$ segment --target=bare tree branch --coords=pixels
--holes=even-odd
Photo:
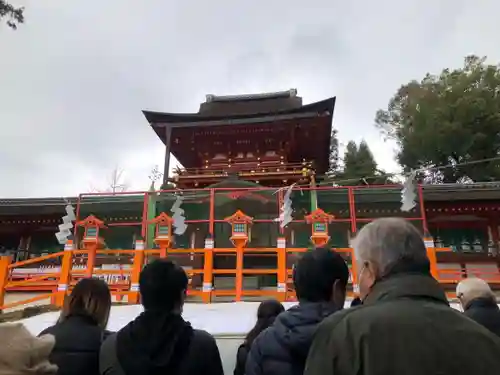
[[[163,173],[160,172],[159,169],[158,165],[155,165],[152,169],[150,173],[149,178],[151,181],[151,187],[154,191],[156,181],[160,180],[163,176]]]
[[[90,186],[90,191],[98,193],[110,193],[114,194],[124,192],[129,189],[129,184],[125,181],[124,176],[124,170],[119,168],[120,167],[115,167],[110,175],[107,180],[105,189],[97,188],[92,184]]]

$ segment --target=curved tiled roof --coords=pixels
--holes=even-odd
[[[500,182],[485,182],[487,183],[423,185],[426,200],[441,200],[439,198],[446,200],[457,200],[456,197],[470,195],[470,199],[480,199],[484,200],[491,199],[494,194],[500,196]],[[77,203],[78,197],[45,197],[40,198],[8,198],[0,199],[0,206],[9,206],[13,207],[28,206],[65,206],[68,201],[73,204]],[[135,194],[137,195],[93,196],[83,197],[82,204],[96,204],[134,203],[143,202],[144,195]],[[360,189],[359,192],[379,191],[381,194],[385,191],[398,191],[398,186],[390,188],[376,187],[372,189],[368,188]],[[243,180],[237,180],[244,184]],[[478,195],[474,198],[474,192]],[[222,184],[222,182],[213,186],[217,185]]]
[[[67,205],[68,202],[72,203],[76,203],[77,199],[76,197],[65,198],[59,197],[50,197],[46,198],[12,198],[0,199],[0,206],[23,206],[30,205],[28,206],[39,205]]]
[[[232,102],[239,101],[262,100],[284,98],[297,97],[297,89],[289,89],[291,90],[276,92],[272,92],[252,94],[230,95],[222,95],[206,94],[206,103],[213,102]]]
[[[328,99],[304,105],[296,106],[284,109],[280,108],[276,110],[269,110],[265,111],[257,109],[251,113],[241,113],[237,114],[231,113],[218,113],[214,114],[196,113],[176,113],[160,112],[145,110],[142,111],[147,120],[153,127],[157,123],[173,123],[177,124],[191,122],[200,122],[230,120],[240,120],[251,119],[257,117],[299,114],[309,112],[322,113],[328,111],[333,112],[335,101],[335,97],[333,97]]]
[[[0,206],[10,206],[14,207],[31,206],[65,206],[69,203],[75,205],[78,201],[78,197],[46,197],[42,198],[10,198],[0,199]],[[88,196],[81,198],[80,203],[83,204],[116,203],[123,203],[142,202],[144,196],[140,195],[132,195],[100,196]]]
[[[246,128],[251,126],[269,128],[279,124],[287,126],[295,126],[299,119],[321,118],[315,131],[315,138],[319,139],[317,147],[309,150],[309,159],[316,161],[317,171],[323,174],[328,168],[328,158],[330,146],[330,139],[333,113],[335,104],[335,97],[302,106],[301,98],[295,97],[283,98],[285,99],[258,100],[250,101],[252,105],[259,101],[259,105],[249,107],[243,101],[203,103],[199,113],[181,114],[147,111],[143,111],[146,118],[162,142],[167,145],[166,124],[172,127],[170,137],[175,140],[180,132],[185,139],[189,138],[188,132],[194,133],[201,128],[212,126],[219,129],[226,126],[238,126]],[[200,168],[198,155],[195,150],[188,149],[182,143],[178,146],[172,143],[170,151],[185,168]],[[228,113],[227,108],[234,113]]]

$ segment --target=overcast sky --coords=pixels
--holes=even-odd
[[[26,23],[14,32],[0,24],[0,198],[32,196],[66,196],[105,188],[113,169],[118,166],[126,172],[126,180],[133,189],[147,190],[149,173],[155,164],[163,168],[163,146],[141,113],[142,109],[172,112],[196,112],[206,93],[229,94],[287,90],[295,87],[306,103],[337,95],[334,123],[342,142],[367,140],[381,167],[395,172],[394,145],[384,143],[373,124],[376,110],[385,107],[400,84],[446,67],[459,67],[466,54],[486,55],[494,62],[500,61],[498,14],[500,3],[494,0],[403,0],[314,1],[280,0],[188,0],[95,0],[79,1],[57,0],[10,0],[16,5],[26,5]]]

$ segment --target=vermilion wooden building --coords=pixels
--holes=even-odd
[[[198,113],[188,114],[167,113],[144,111],[144,115],[164,144],[166,152],[164,174],[167,183],[171,152],[184,168],[178,169],[175,177],[171,180],[180,188],[206,187],[223,180],[232,173],[244,180],[249,180],[265,186],[278,186],[298,182],[302,183],[310,181],[311,170],[323,175],[328,169],[330,138],[335,97],[304,106],[295,89],[283,92],[237,96],[223,96],[207,95],[206,102],[202,103]]]
[[[182,165],[172,176],[164,175],[163,191],[112,195],[86,194],[68,199],[77,209],[78,218],[82,219],[91,214],[104,221],[107,228],[102,234],[109,249],[132,249],[138,239],[146,239],[146,246],[154,246],[153,229],[148,222],[162,212],[171,215],[170,209],[178,193],[184,196],[183,206],[188,227],[186,233],[173,237],[173,249],[185,249],[185,255],[173,254],[185,267],[197,269],[203,266],[203,258],[190,249],[203,249],[209,242],[216,248],[231,248],[232,229],[225,219],[239,210],[252,219],[243,264],[248,273],[243,282],[264,288],[276,285],[276,276],[271,273],[255,276],[251,270],[277,267],[276,247],[281,240],[287,248],[302,248],[311,246],[311,226],[305,218],[318,207],[334,218],[327,225],[330,247],[348,248],[350,240],[363,225],[378,217],[397,216],[410,220],[425,234],[431,234],[437,248],[450,248],[454,251],[438,253],[438,260],[445,268],[458,270],[449,276],[450,282],[467,273],[467,267],[486,269],[492,280],[498,277],[498,256],[500,213],[500,184],[440,185],[419,186],[417,206],[410,212],[400,212],[400,186],[370,186],[334,187],[323,182],[328,166],[330,138],[335,98],[304,105],[294,89],[284,92],[237,96],[221,96],[209,95],[197,113],[183,114],[144,111],[145,117],[166,147],[165,171],[169,170],[169,157],[171,152]],[[59,198],[39,198],[35,199],[0,199],[0,246],[21,258],[62,250],[54,235],[64,213],[66,200]],[[222,271],[235,268],[235,254],[220,254],[213,259],[215,274],[214,286],[223,288],[229,277]],[[284,187],[297,183],[292,193],[293,221],[282,230],[276,220],[283,201]],[[120,259],[99,257],[96,264],[128,262],[127,256]],[[76,234],[76,244],[80,242],[83,233],[80,228]],[[194,286],[202,284],[201,278],[193,278]]]

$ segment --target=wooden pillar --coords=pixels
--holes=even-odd
[[[26,239],[26,259],[30,259],[31,249],[32,236],[31,235],[27,235],[29,236]]]
[[[353,289],[353,293],[357,296],[359,295],[358,274],[359,270],[358,269],[357,261],[355,255],[354,250],[351,246],[350,248],[351,266],[350,272],[351,270],[351,281]]]
[[[22,235],[19,242],[18,247],[16,251],[16,258],[14,261],[26,260],[28,256],[26,246],[26,238]]]
[[[236,301],[241,301],[242,294],[243,290],[243,252],[244,250],[242,246],[238,246],[236,249],[236,261],[235,278],[236,298],[235,296]]]
[[[88,256],[87,261],[87,267],[85,275],[89,278],[93,276],[96,260],[97,244],[98,243],[89,245],[88,252],[87,251]]]
[[[213,252],[214,242],[212,238],[205,239],[205,244],[203,272],[203,285],[202,289],[203,293],[203,301],[210,304],[212,295],[213,287],[212,283],[213,279]]]
[[[9,256],[1,256],[0,259],[0,309],[4,304],[5,302],[6,287],[8,282],[9,268],[8,268],[11,260]],[[1,308],[0,313],[2,311]]]
[[[214,229],[215,221],[214,223],[215,217],[215,189],[211,188],[213,189],[210,189],[210,201],[209,206],[210,204],[209,213],[209,232],[212,239],[214,239]]]
[[[160,258],[165,259],[163,258],[167,258],[167,252],[168,254],[167,247],[164,245],[160,245]]]
[[[423,188],[421,184],[419,184],[418,187],[418,200],[419,204],[422,223],[422,228],[424,235],[430,235],[430,233],[428,229],[428,226],[426,214],[424,200],[423,192]]]
[[[489,222],[488,223],[488,232],[489,242],[492,242],[494,253],[490,255],[498,256],[498,250],[500,246],[500,235],[499,231],[498,222],[496,218],[490,218]],[[490,248],[486,251],[490,252]]]
[[[437,257],[436,250],[433,238],[427,233],[425,234],[424,235],[424,240],[427,251],[427,255],[430,262],[430,270],[433,277],[437,280],[438,280],[439,274],[438,276]]]
[[[430,268],[431,274],[437,281],[439,276],[438,274],[436,249],[433,246],[432,248],[427,248],[427,255],[429,259],[430,263]]]
[[[169,168],[170,161],[171,145],[171,134],[172,130],[171,126],[167,124],[166,126],[165,124],[165,161],[164,166],[163,181],[163,185],[164,185],[168,182]]]
[[[63,307],[65,298],[67,294],[70,280],[71,280],[71,273],[73,257],[73,244],[72,240],[68,240],[65,246],[61,265],[57,291],[55,301],[55,305],[59,307]]]
[[[136,240],[135,247],[136,252],[135,252],[132,269],[130,280],[130,288],[128,296],[128,304],[138,304],[140,299],[139,296],[139,281],[140,273],[142,269],[144,262],[145,257],[144,248],[144,240]]]
[[[282,302],[286,301],[287,295],[286,297],[287,291],[287,277],[288,277],[287,273],[286,250],[286,239],[283,237],[279,237],[277,241],[277,284],[278,300]]]
[[[356,207],[355,200],[354,191],[352,187],[348,187],[347,189],[348,195],[348,200],[350,216],[351,226],[351,232],[353,236],[354,236],[357,231]]]

